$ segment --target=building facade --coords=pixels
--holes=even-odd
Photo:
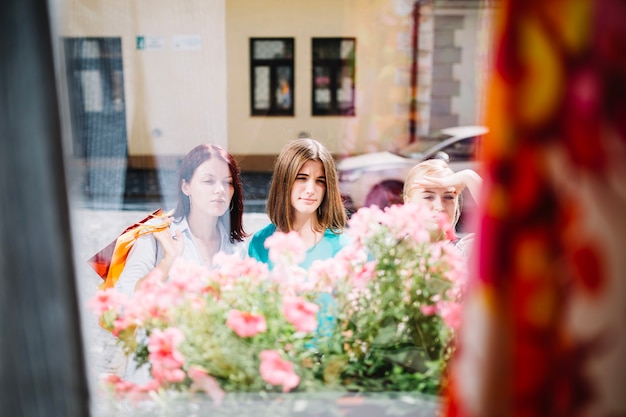
[[[483,67],[487,62],[488,10],[483,1],[337,0],[190,0],[173,2],[162,0],[65,0],[59,9],[58,31],[64,43],[66,75],[74,122],[72,144],[75,158],[117,158],[125,156],[129,167],[175,167],[178,160],[197,143],[208,142],[224,145],[236,156],[245,171],[270,171],[275,155],[289,139],[308,134],[323,142],[338,157],[384,149],[396,149],[438,128],[479,123]]]

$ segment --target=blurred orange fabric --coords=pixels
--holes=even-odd
[[[89,259],[88,262],[96,272],[104,281],[98,288],[104,289],[113,287],[117,281],[125,265],[128,254],[137,239],[144,234],[158,232],[168,228],[170,223],[165,220],[172,213],[166,213],[160,208],[141,220],[125,229],[120,236]],[[145,224],[154,219],[163,219],[163,222],[155,224]]]

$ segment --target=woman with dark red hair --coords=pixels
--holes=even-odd
[[[159,269],[165,281],[177,256],[211,268],[215,267],[212,259],[217,252],[246,256],[245,233],[243,229],[243,191],[238,164],[229,152],[216,145],[202,144],[191,150],[182,161],[179,171],[178,205],[170,221],[169,228],[140,237],[134,245],[129,254],[124,268],[115,286],[116,289],[130,297],[151,271]]]

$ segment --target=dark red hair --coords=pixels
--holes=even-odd
[[[189,197],[182,192],[182,187],[183,181],[190,182],[192,177],[199,166],[206,161],[211,159],[216,158],[226,163],[229,167],[230,173],[232,177],[234,191],[229,210],[221,217],[224,217],[230,214],[230,239],[231,243],[242,242],[247,235],[243,228],[243,190],[239,167],[232,155],[223,148],[217,145],[209,144],[201,144],[192,149],[183,159],[179,169],[178,182],[178,203],[174,215],[176,219],[188,216],[190,209]]]

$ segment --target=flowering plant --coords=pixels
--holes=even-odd
[[[465,260],[445,236],[446,220],[433,221],[432,214],[417,206],[409,204],[381,209],[364,207],[352,216],[346,229],[352,241],[333,258],[314,262],[308,271],[297,266],[304,258],[306,248],[296,233],[276,233],[266,241],[274,267],[271,272],[265,264],[219,253],[213,261],[221,267],[212,270],[178,259],[165,283],[155,270],[129,301],[112,288],[100,290],[91,302],[102,325],[116,336],[137,367],[149,370],[149,376],[142,382],[124,380],[118,376],[107,377],[116,392],[137,395],[151,391],[173,389],[205,392],[218,404],[226,392],[353,391],[417,391],[436,394],[441,385],[441,376],[453,348],[464,284]]]

